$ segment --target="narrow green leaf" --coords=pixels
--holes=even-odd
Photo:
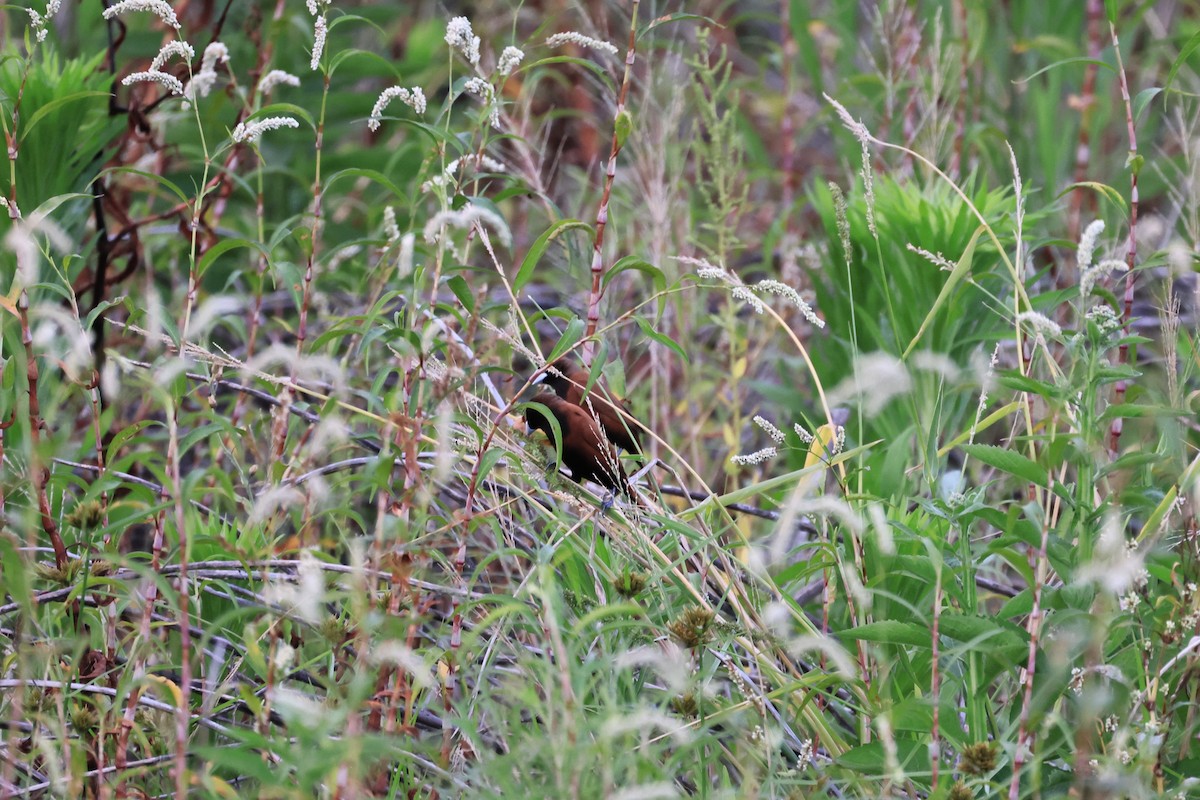
[[[386,188],[394,197],[404,200],[411,199],[411,193],[402,190],[385,175],[377,170],[364,168],[347,168],[330,175],[322,190],[323,197],[338,182],[346,178],[365,178]]]
[[[455,275],[446,282],[448,286],[458,299],[468,314],[474,314],[475,308],[475,299],[466,280],[460,275]]]
[[[1054,62],[1036,71],[1025,78],[1013,80],[1013,83],[1018,85],[1029,82],[1036,77],[1042,74],[1060,67],[1076,64],[1088,64],[1103,67],[1113,72],[1116,71],[1114,67],[1106,62],[1101,60],[1084,57],[1073,57]]]
[[[990,445],[974,444],[963,446],[964,451],[970,456],[990,466],[1040,486],[1049,486],[1049,476],[1047,470],[1029,458],[1012,450]]]
[[[131,174],[159,184],[173,193],[182,203],[189,203],[190,199],[176,184],[162,176],[129,167],[114,167],[102,171],[94,181],[112,174]]]
[[[97,318],[111,307],[123,304],[127,298],[126,294],[121,296],[103,301],[91,310],[84,321],[83,328],[86,331],[91,330]]]
[[[548,360],[552,362],[565,353],[579,342],[586,328],[584,321],[577,317],[572,317],[568,322],[564,331],[548,356]]]
[[[676,12],[658,17],[652,20],[644,27],[639,31],[637,35],[639,39],[646,34],[658,27],[662,25],[678,22],[694,20],[704,22],[708,27],[717,28],[723,28],[725,27],[715,20],[709,17],[698,14],[681,12]]]
[[[243,248],[257,251],[265,258],[269,258],[269,253],[257,242],[251,240],[238,238],[234,239],[224,239],[205,252],[197,264],[197,272],[202,276],[211,264],[223,254],[232,250]]]
[[[1156,87],[1150,87],[1139,92],[1132,101],[1133,115],[1135,122],[1139,119],[1142,112],[1151,101],[1158,95],[1163,92],[1163,89]]]
[[[927,648],[931,646],[931,632],[926,625],[896,620],[884,620],[865,624],[843,631],[838,635],[847,639],[870,641],[879,643],[923,647]]]
[[[654,328],[652,324],[641,316],[634,316],[634,320],[638,325],[644,335],[656,342],[668,348],[678,355],[683,361],[688,362],[690,361],[685,350],[669,336]]]
[[[563,219],[555,222],[537,238],[526,254],[518,270],[513,282],[513,292],[518,294],[532,276],[535,268],[551,242],[568,230],[580,228],[590,231],[591,227],[582,221],[574,219]]]
[[[975,231],[935,301],[903,354],[902,358],[906,360],[912,352],[927,329],[932,323],[941,307],[950,299],[961,280],[970,273],[975,247],[984,229],[981,225]]]
[[[54,113],[63,106],[89,98],[98,97],[105,98],[106,103],[111,93],[100,91],[81,91],[53,100],[40,107],[32,114],[27,122],[23,125],[19,139],[23,142],[36,127],[39,122],[49,115]]]
[[[1060,198],[1065,196],[1075,189],[1083,188],[1092,189],[1108,200],[1123,213],[1128,213],[1126,201],[1119,191],[1105,184],[1094,181],[1083,181],[1070,184],[1056,196]]]
[[[630,270],[635,270],[642,273],[651,279],[655,292],[662,292],[666,287],[666,275],[662,270],[644,259],[634,256],[626,256],[618,261],[602,275],[602,287],[606,288],[611,280],[617,275]]]
[[[1187,64],[1193,52],[1200,48],[1200,31],[1196,31],[1181,48],[1179,53],[1169,69],[1168,74],[1162,88],[1163,92],[1169,92],[1177,74],[1182,67]]]
[[[482,455],[480,462],[478,476],[479,481],[483,481],[495,465],[506,455],[506,451],[501,448],[492,448],[485,451]],[[540,409],[546,408],[539,403],[531,405]],[[552,423],[556,423],[551,414]],[[547,408],[543,413],[549,412]]]

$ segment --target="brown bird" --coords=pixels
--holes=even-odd
[[[566,358],[562,358],[552,364],[542,377],[543,382],[555,391],[559,397],[581,408],[597,420],[609,440],[627,452],[640,454],[644,428],[631,417],[628,406],[614,396],[598,381],[589,387],[590,373],[579,364]]]
[[[595,419],[578,406],[554,394],[543,392],[535,396],[530,402],[544,404],[557,421],[561,434],[561,451],[562,463],[571,473],[572,479],[581,484],[584,479],[589,479],[615,492],[619,491],[630,497],[634,496],[613,444],[605,437]],[[541,409],[531,405],[525,410],[525,421],[531,428],[543,431],[550,440],[554,442],[554,432],[550,420]]]

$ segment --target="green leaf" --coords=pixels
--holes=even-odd
[[[963,446],[964,451],[969,455],[988,465],[1042,487],[1049,486],[1049,475],[1046,469],[1027,457],[1009,449],[988,445],[974,444]]]
[[[998,383],[1005,388],[1028,393],[1049,399],[1061,399],[1065,394],[1064,390],[1055,385],[1012,371],[999,376]]]
[[[1036,71],[1025,78],[1013,80],[1014,84],[1023,84],[1042,74],[1060,67],[1075,64],[1088,64],[1103,67],[1113,72],[1116,72],[1115,68],[1107,62],[1101,60],[1084,57],[1073,57],[1054,62]]]
[[[591,227],[582,221],[574,219],[563,219],[555,222],[537,238],[526,254],[518,270],[513,282],[513,290],[517,295],[532,276],[535,268],[551,242],[567,231],[577,228],[582,228],[591,232]]]
[[[98,317],[111,307],[123,304],[128,296],[122,294],[121,296],[103,301],[91,310],[84,321],[83,330],[90,331],[95,322]]]
[[[1136,122],[1147,105],[1158,95],[1163,92],[1163,89],[1156,87],[1150,87],[1139,92],[1135,97],[1132,104],[1133,112],[1133,117]]]
[[[1108,200],[1124,214],[1128,213],[1126,201],[1119,191],[1105,184],[1094,181],[1083,181],[1070,184],[1057,195],[1058,198],[1064,197],[1075,189],[1083,188],[1092,189]]]
[[[675,13],[663,15],[652,20],[638,32],[637,36],[639,39],[646,34],[658,27],[662,25],[678,22],[695,20],[700,21],[713,28],[722,28],[726,27],[710,17],[692,13],[676,12]]]
[[[486,477],[490,471],[506,454],[505,449],[494,447],[487,450],[483,453],[479,463],[478,479],[481,483]],[[529,404],[540,409],[546,408],[541,403]],[[552,422],[557,424],[552,415],[548,415]],[[543,414],[548,413],[548,409],[544,409]]]
[[[6,593],[18,602],[29,619],[34,619],[33,596],[32,588],[28,585],[28,579],[32,572],[11,538],[6,535],[0,537],[0,574],[4,579]]]
[[[162,176],[129,167],[114,167],[102,171],[92,182],[113,174],[131,174],[159,184],[170,191],[183,203],[190,203],[190,198],[174,183]]]
[[[1028,641],[1011,625],[995,618],[944,611],[939,620],[939,632],[943,635],[955,640],[971,644],[972,648],[1010,660],[1015,660],[1028,651]]]
[[[622,109],[616,118],[614,132],[618,148],[623,147],[630,134],[632,133],[634,125],[632,114],[626,109]]]
[[[1184,416],[1182,411],[1165,406],[1131,403],[1109,405],[1099,417],[1099,422],[1105,422],[1118,418],[1124,419]]]
[[[377,170],[362,168],[347,168],[330,175],[322,190],[323,197],[336,183],[345,178],[366,178],[388,189],[396,198],[406,200],[411,199],[411,193],[402,190],[385,175]]]
[[[577,344],[581,339],[586,328],[584,321],[577,317],[572,317],[568,322],[565,329],[548,357],[548,361],[553,362]]]
[[[49,102],[39,108],[29,119],[22,129],[19,139],[22,143],[36,127],[39,122],[63,106],[89,98],[100,97],[107,99],[111,96],[109,92],[97,91],[80,91]]]
[[[1193,52],[1200,48],[1200,31],[1196,31],[1181,48],[1179,53],[1175,60],[1172,64],[1162,88],[1163,92],[1169,92],[1177,74],[1182,67],[1187,63]]]
[[[561,427],[557,418],[548,407],[539,402],[528,402],[522,405],[526,409],[535,410],[549,421],[552,431],[550,442],[555,450],[555,464],[561,467],[562,463],[562,434]],[[498,448],[485,452],[485,460],[489,453],[494,452],[502,455],[504,451]],[[490,467],[496,462],[487,463],[481,460],[481,478],[484,466]]]
[[[475,299],[466,280],[460,275],[456,275],[447,280],[447,285],[459,300],[465,310],[470,314],[474,314],[475,310]]]
[[[248,124],[254,121],[269,117],[294,115],[304,120],[315,133],[317,127],[313,118],[308,110],[300,106],[289,103],[275,103],[260,109],[249,116],[244,122]]]
[[[205,252],[197,264],[197,273],[202,276],[208,268],[221,255],[232,250],[242,248],[254,250],[269,260],[269,253],[257,242],[246,239],[234,238],[236,239],[224,239]]]
[[[678,355],[685,363],[690,361],[685,350],[676,342],[666,334],[656,329],[650,322],[639,315],[632,317],[640,328],[643,334],[652,340],[668,348]]]
[[[912,352],[927,329],[933,322],[940,308],[950,299],[959,283],[970,272],[976,245],[984,230],[984,226],[978,226],[975,231],[935,301],[929,310],[915,335],[904,352],[902,359],[907,359]]]
[[[870,641],[880,643],[931,648],[931,632],[926,625],[896,620],[885,620],[865,624],[843,631],[838,635],[848,639]]]
[[[656,293],[665,290],[667,281],[665,273],[660,269],[644,259],[634,256],[627,256],[617,261],[612,267],[605,271],[601,283],[603,288],[607,288],[610,281],[617,275],[625,271],[634,270],[641,272],[651,279]]]

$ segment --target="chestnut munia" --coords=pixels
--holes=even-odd
[[[618,455],[612,444],[605,436],[596,420],[581,407],[549,392],[541,392],[530,402],[544,405],[557,421],[561,435],[561,462],[571,473],[573,480],[580,483],[585,479],[589,479],[613,491],[633,496],[627,477],[619,462]],[[530,428],[542,430],[553,443],[554,432],[550,421],[541,408],[531,405],[525,410],[525,421]]]
[[[627,405],[617,399],[598,381],[589,387],[590,372],[577,363],[566,358],[561,358],[551,364],[542,380],[555,391],[559,397],[581,408],[598,421],[607,438],[614,444],[628,452],[641,454],[641,440],[644,428],[632,418]]]

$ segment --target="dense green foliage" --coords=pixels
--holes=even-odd
[[[525,797],[1200,797],[1195,702],[1200,626],[1196,407],[1200,230],[1200,6],[1198,2],[717,2],[497,3],[388,5],[351,2],[181,4],[130,4],[7,10],[7,31],[29,26],[0,63],[0,115],[7,146],[0,286],[0,796]],[[531,436],[522,421],[533,380],[562,355],[584,360],[648,428],[643,455],[623,456],[637,500],[560,474],[565,430]]]

